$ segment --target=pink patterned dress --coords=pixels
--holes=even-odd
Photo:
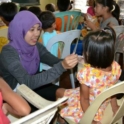
[[[102,71],[102,70],[91,67],[89,64],[84,64],[83,68],[80,70],[79,71],[77,75],[77,79],[79,80],[80,84],[84,84],[88,87],[90,88],[89,100],[90,104],[95,100],[95,99],[101,92],[115,84],[118,80],[120,76],[121,72],[120,66],[115,62],[113,62],[112,65],[112,70],[109,72]],[[64,94],[64,96],[69,97],[68,101],[66,102],[69,104],[60,111],[60,115],[63,117],[69,118],[77,123],[79,122],[83,115],[83,112],[80,103],[80,89],[79,87],[75,89],[67,89]],[[100,107],[96,114],[94,119],[95,121],[99,121],[101,120],[104,113],[104,111],[111,99],[107,99]]]

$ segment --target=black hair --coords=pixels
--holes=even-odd
[[[25,6],[21,6],[23,7],[20,7],[19,11],[27,10],[29,9]]]
[[[39,19],[42,23],[42,28],[45,29],[51,28],[52,24],[55,23],[55,17],[53,13],[49,11],[45,11],[41,13],[39,17]]]
[[[99,30],[99,31],[89,33],[84,39],[83,42],[85,43],[83,44],[84,50],[84,58],[85,62],[89,64],[93,67],[100,68],[105,68],[109,67],[112,63],[114,59],[114,42],[113,35],[111,31],[112,30],[108,30],[111,32],[108,32],[103,30]]]
[[[28,9],[28,10],[33,13],[38,17],[39,17],[39,16],[42,12],[42,11],[39,7],[35,6],[33,6]]]
[[[96,0],[96,3],[102,4],[105,7],[106,5],[109,9],[110,12],[112,11],[112,14],[119,21],[119,16],[120,16],[120,8],[118,4],[116,4],[116,2],[114,0]],[[115,9],[114,8],[115,7]],[[114,9],[114,10],[113,9]],[[113,11],[112,10],[113,10]]]
[[[16,14],[17,14],[18,10],[18,9],[15,3],[11,2],[7,2],[9,3],[2,3],[0,6],[0,16],[4,18],[5,21],[10,22],[11,22]]]
[[[61,11],[67,11],[70,4],[70,0],[57,0],[57,6],[60,12]]]
[[[55,12],[55,7],[51,4],[47,4],[45,7],[45,9],[51,11],[51,12]]]

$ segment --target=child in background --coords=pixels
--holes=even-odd
[[[84,44],[84,49],[83,47],[84,52],[83,54],[84,58],[84,62],[82,68],[78,71],[77,76],[77,78],[81,86],[75,89],[69,89],[65,90],[64,95],[65,96],[69,98],[67,102],[68,105],[59,112],[62,117],[71,118],[74,122],[78,123],[90,105],[95,99],[98,95],[106,89],[114,85],[118,80],[120,76],[121,72],[121,71],[120,67],[118,63],[114,61],[114,39],[115,41],[113,34],[111,33],[112,29],[108,30],[101,30],[94,32],[89,33],[83,40]],[[101,124],[101,120],[103,116],[104,112],[105,109],[110,102],[111,102],[112,110],[114,114],[115,114],[119,107],[117,104],[116,97],[112,96],[112,97],[104,101],[103,103],[98,110],[96,114],[92,123],[93,124]]]
[[[28,10],[33,13],[39,18],[39,17],[42,12],[42,9],[41,11],[40,7],[35,6],[31,6]]]
[[[47,4],[45,7],[45,10],[52,11],[50,12],[55,12],[56,8],[55,10],[55,5],[53,3],[49,3],[51,4]]]
[[[53,13],[49,11],[45,11],[41,13],[39,17],[39,19],[42,23],[42,28],[44,32],[41,36],[43,45],[46,46],[50,38],[51,38],[57,34],[57,31],[54,29],[56,28],[55,17]],[[54,45],[51,50],[51,53],[56,56],[58,56],[58,51],[57,53],[58,49],[58,43],[54,44]]]
[[[11,89],[5,81],[0,77],[0,124],[10,124],[10,122],[8,118],[5,116],[9,113],[13,115],[15,115],[19,117],[21,116],[25,116],[29,114],[30,112],[30,108],[28,104],[22,97],[18,95],[14,92]],[[6,102],[4,103],[3,104],[3,99]]]
[[[119,7],[114,0],[96,0],[95,6],[94,10],[95,8],[95,14],[98,18],[99,16],[103,18],[102,19],[100,23],[100,26],[98,27],[95,25],[94,24],[90,19],[89,20],[87,15],[86,21],[87,27],[91,28],[92,30],[96,30],[100,28],[102,28],[102,29],[106,27],[108,24],[112,24],[116,26],[119,25],[118,19],[119,20],[120,11]]]
[[[57,0],[57,5],[58,11],[62,12],[67,11],[70,9],[70,4],[71,6],[70,1],[71,0]],[[56,18],[56,29],[57,31],[61,31],[62,21],[60,18]],[[64,18],[65,22],[64,20],[65,24],[65,28],[63,29],[66,29],[66,25],[68,18],[68,16],[65,16]],[[70,22],[71,24],[71,20],[70,18]]]
[[[2,3],[0,6],[0,17],[3,22],[8,26],[9,24],[13,19],[16,14],[17,14],[18,10],[18,9],[15,3],[11,2],[7,2],[9,3]]]
[[[28,9],[28,7],[27,6],[23,6],[21,7],[20,7],[19,11],[29,10]]]
[[[88,2],[90,7],[87,9],[87,13],[91,15],[91,16],[95,16],[94,5],[95,5],[95,1],[93,0],[89,0]]]

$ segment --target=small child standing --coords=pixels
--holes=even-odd
[[[108,30],[101,30],[94,32],[89,33],[84,39],[84,54],[83,52],[84,58],[84,62],[82,68],[78,71],[77,78],[81,86],[75,89],[69,89],[65,90],[64,95],[65,96],[69,98],[67,102],[68,106],[64,108],[59,112],[62,117],[71,118],[74,122],[78,123],[90,105],[95,99],[98,95],[106,89],[114,85],[118,80],[120,76],[121,72],[121,71],[120,67],[118,63],[114,61],[114,37],[112,33],[111,32],[107,32]],[[105,109],[110,102],[111,102],[112,109],[114,114],[115,114],[119,107],[117,104],[116,98],[115,97],[111,97],[103,102],[103,103],[98,110],[96,114],[92,123],[93,124],[101,124],[101,120],[103,116],[104,112]]]
[[[46,46],[48,42],[53,36],[57,35],[57,31],[54,29],[56,28],[55,17],[53,13],[49,11],[45,11],[41,13],[39,17],[39,19],[42,23],[42,28],[44,32],[45,33],[41,34],[42,41],[40,42],[42,42],[44,46]],[[54,44],[54,45],[51,50],[51,53],[56,56],[58,56],[58,43]]]

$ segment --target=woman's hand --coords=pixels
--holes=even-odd
[[[76,54],[72,54],[70,55],[69,55],[66,57],[65,58],[62,62],[62,67],[63,65],[64,69],[72,69],[74,66],[75,68],[75,66],[78,62],[78,56]]]

